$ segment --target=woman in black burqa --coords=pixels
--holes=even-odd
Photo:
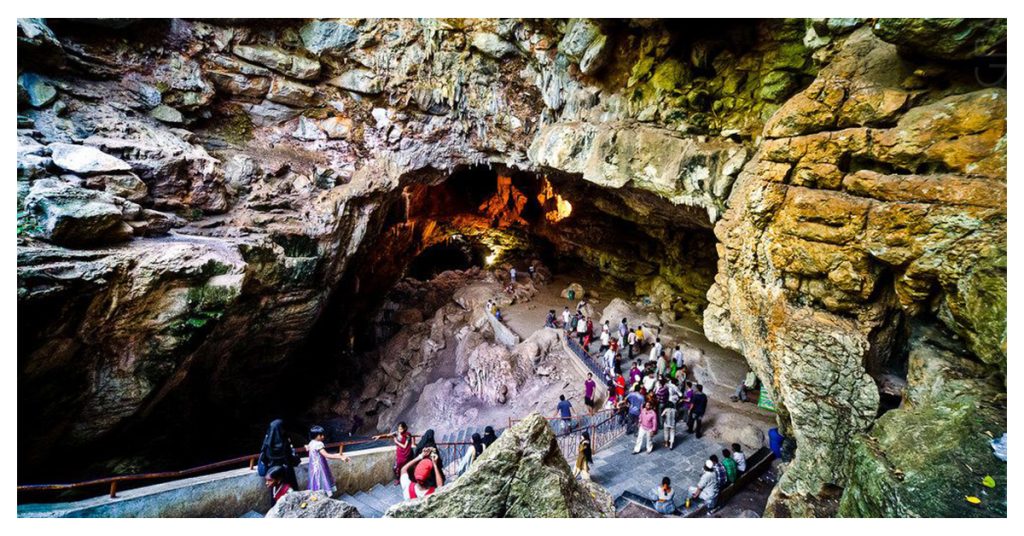
[[[300,459],[295,452],[291,442],[283,430],[283,422],[280,418],[270,423],[262,445],[258,461],[258,471],[261,476],[265,476],[272,467],[279,466],[283,468],[282,481],[289,484],[293,490],[299,490],[294,468],[299,465]]]
[[[484,433],[482,439],[483,444],[484,448],[489,447],[497,438],[494,429],[490,426],[485,426]]]
[[[437,458],[435,461],[444,481],[448,481],[444,474],[444,462],[440,450],[435,442],[433,429],[429,429],[424,432],[416,446],[414,456],[419,456],[426,447],[432,447],[437,454]],[[432,473],[428,478],[427,487],[436,487],[436,481],[435,477]],[[413,479],[411,473],[409,478]]]

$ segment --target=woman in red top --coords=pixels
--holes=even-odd
[[[397,427],[397,433],[384,435],[380,435],[373,437],[377,439],[392,438],[396,448],[396,457],[394,471],[397,480],[400,469],[413,457],[413,437],[409,432],[405,422],[400,422]]]
[[[272,499],[272,504],[276,504],[283,496],[292,491],[291,487],[285,480],[285,468],[281,466],[274,466],[268,470],[265,480],[265,485],[270,491]]]

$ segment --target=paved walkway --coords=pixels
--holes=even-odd
[[[675,448],[671,450],[662,446],[663,433],[659,430],[655,437],[655,449],[649,454],[643,449],[640,454],[632,455],[636,438],[632,435],[626,435],[618,439],[612,444],[595,453],[591,477],[593,481],[603,486],[615,499],[626,490],[651,499],[653,492],[665,475],[669,477],[676,492],[676,503],[682,504],[689,487],[697,484],[703,465],[710,455],[717,454],[721,457],[721,449],[726,447],[705,438],[698,439],[692,434],[687,434],[684,426],[676,430]]]

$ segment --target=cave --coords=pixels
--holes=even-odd
[[[798,452],[757,501],[765,516],[1005,517],[1006,465],[991,452],[1007,423],[1007,111],[1005,19],[196,19],[18,19],[17,138],[17,467],[20,503],[68,501],[95,495],[97,489],[44,484],[188,468],[255,452],[270,420],[281,417],[295,446],[305,444],[310,424],[323,425],[329,442],[391,431],[399,420],[457,441],[478,425],[552,413],[562,393],[580,410],[587,372],[603,375],[576,347],[597,356],[605,321],[614,333],[621,318],[649,334],[635,360],[658,345],[687,364],[688,379],[707,387],[713,414],[706,445],[768,448],[767,430],[775,427]],[[591,340],[547,327],[549,310],[563,329],[563,310],[594,320]],[[729,398],[750,373],[761,385],[751,404]],[[969,502],[981,473],[995,480],[981,504]],[[42,513],[47,507],[29,503],[18,516]]]

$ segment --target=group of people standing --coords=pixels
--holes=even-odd
[[[393,469],[406,499],[420,498],[433,494],[437,488],[445,484],[444,462],[441,451],[435,440],[433,430],[429,429],[416,441],[405,422],[400,422],[395,433],[376,435],[374,439],[391,439],[395,446],[395,461]],[[301,461],[283,428],[283,421],[279,419],[271,422],[266,433],[258,460],[258,473],[265,478],[265,483],[275,503],[288,493],[299,489],[295,469]],[[339,446],[337,453],[329,452],[325,444],[326,432],[323,427],[317,425],[310,428],[309,441],[306,448],[309,455],[308,470],[308,489],[333,495],[336,490],[334,479],[328,460],[351,461],[343,452],[344,445]],[[464,473],[480,454],[497,439],[494,428],[486,426],[483,434],[472,434],[472,444],[455,469],[460,474]]]

